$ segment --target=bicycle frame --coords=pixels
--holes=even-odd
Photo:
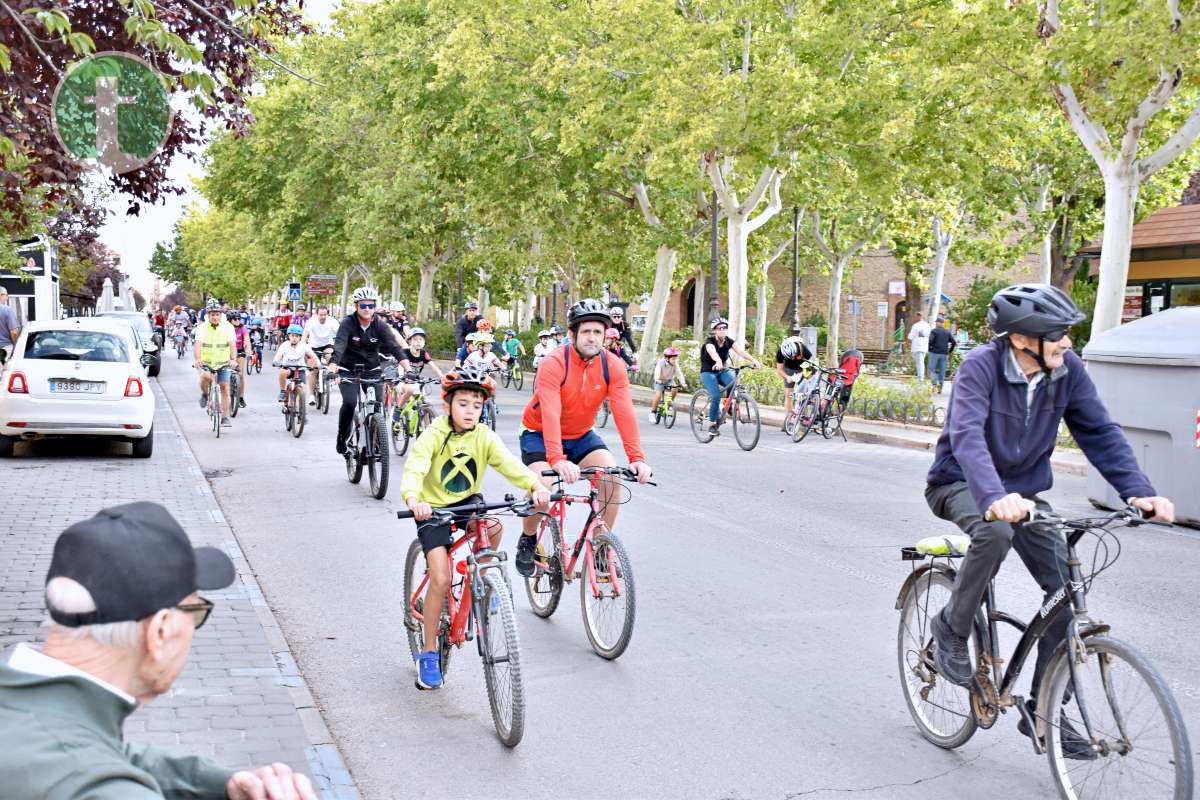
[[[463,535],[453,542],[448,550],[452,585],[454,576],[458,570],[457,565],[464,560],[469,566],[463,574],[463,587],[461,599],[456,599],[452,591],[447,592],[446,612],[450,618],[449,640],[452,645],[461,646],[467,639],[467,629],[472,619],[473,595],[472,588],[483,570],[498,567],[502,563],[490,546],[487,530],[489,517],[472,516]],[[416,602],[424,595],[428,582],[427,571],[408,600],[410,614],[424,626],[424,615],[417,609]],[[465,559],[455,561],[454,552],[470,542]],[[451,522],[451,536],[460,530],[456,523]],[[487,563],[479,563],[479,557],[492,557]],[[475,637],[481,640],[479,644],[481,656],[483,655],[481,637]]]
[[[557,519],[559,532],[559,546],[564,555],[570,550],[570,561],[562,566],[563,580],[569,583],[574,580],[575,570],[582,556],[586,553],[587,579],[591,590],[596,597],[600,596],[600,589],[595,576],[593,556],[593,538],[598,524],[603,524],[598,487],[600,480],[605,476],[601,473],[583,476],[589,480],[590,488],[588,495],[561,493],[561,498],[551,503],[548,516]],[[567,506],[573,503],[587,503],[589,507],[589,515],[581,533],[573,545],[569,545],[566,536],[566,526]],[[612,589],[614,596],[620,593],[619,587],[614,583]],[[534,562],[544,570],[549,566],[544,562]]]

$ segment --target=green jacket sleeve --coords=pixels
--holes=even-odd
[[[488,453],[487,458],[488,464],[507,479],[513,485],[527,491],[531,490],[536,484],[536,478],[530,469],[519,460],[508,448],[498,434],[486,428],[488,435]]]
[[[407,456],[402,474],[401,485],[401,497],[406,503],[409,497],[421,497],[424,480],[432,465],[432,459],[438,436],[435,431],[435,426],[431,426],[420,435]]]
[[[227,797],[226,788],[233,771],[207,759],[195,756],[177,756],[149,745],[125,743],[126,755],[134,766],[150,774],[160,786],[166,800],[223,800]]]

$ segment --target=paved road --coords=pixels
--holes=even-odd
[[[1011,715],[955,752],[939,751],[916,735],[899,690],[895,665],[896,593],[909,568],[898,559],[897,546],[947,527],[930,516],[920,493],[930,454],[856,443],[806,442],[796,447],[771,430],[754,453],[742,453],[728,436],[700,447],[682,424],[671,432],[642,425],[647,447],[661,487],[635,489],[617,527],[633,557],[639,594],[637,627],[630,650],[614,664],[592,655],[581,625],[578,596],[569,592],[552,621],[538,620],[518,597],[523,660],[530,697],[525,741],[513,752],[494,740],[478,658],[466,650],[458,656],[444,691],[417,692],[399,615],[402,560],[414,530],[394,518],[398,495],[377,502],[347,481],[333,446],[334,416],[315,419],[300,441],[285,435],[271,377],[251,377],[250,407],[219,442],[205,430],[191,368],[168,358],[160,380],[180,411],[186,433],[222,504],[365,798],[417,797],[836,798],[851,792],[873,798],[1049,797],[1053,791],[1046,763],[1017,732]],[[1126,536],[1124,557],[1095,585],[1092,609],[1151,655],[1174,686],[1195,741],[1200,741],[1200,649],[1191,633],[1200,605],[1195,589],[1200,563],[1200,535],[1143,530]],[[1037,609],[1039,594],[1015,557],[999,574],[999,593],[1009,610],[1026,617]],[[1063,478],[1049,498],[1065,511],[1087,512],[1082,478]],[[524,394],[502,393],[501,433],[512,446]],[[495,476],[485,486],[492,497],[505,491]]]

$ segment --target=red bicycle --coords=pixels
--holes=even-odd
[[[587,494],[565,493],[561,478],[552,470],[543,471],[543,475],[558,478],[549,513],[543,514],[538,526],[534,575],[525,579],[527,595],[532,609],[540,618],[549,618],[558,607],[564,584],[580,579],[581,602],[584,627],[592,647],[598,655],[610,660],[618,658],[627,648],[632,635],[636,612],[636,593],[630,558],[619,538],[606,527],[602,514],[599,485],[604,476],[611,475],[627,481],[636,482],[636,474],[624,467],[589,467],[580,470],[581,477],[587,478],[590,486]],[[568,506],[574,503],[588,504],[589,515],[577,540],[569,545],[564,533]]]
[[[438,653],[443,680],[447,674],[452,650],[475,638],[480,653],[493,721],[499,740],[508,747],[516,747],[523,735],[525,703],[520,663],[518,631],[511,591],[500,565],[507,559],[507,553],[490,549],[487,512],[504,510],[523,517],[533,513],[530,499],[518,501],[511,495],[506,495],[503,503],[480,502],[433,510],[435,516],[451,523],[452,534],[457,535],[460,529],[454,521],[454,517],[470,515],[465,533],[454,540],[450,548],[451,584],[438,625]],[[404,577],[404,623],[413,660],[423,651],[425,618],[422,613],[428,579],[420,540],[414,539],[407,553]],[[406,510],[396,513],[399,519],[412,519],[412,513]]]

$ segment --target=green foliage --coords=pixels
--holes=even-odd
[[[902,383],[892,380],[883,380],[863,373],[855,382],[853,397],[857,400],[878,402],[886,400],[896,405],[930,405],[933,401],[932,385],[927,381],[921,381],[913,378]]]
[[[1089,341],[1092,328],[1092,324],[1098,286],[1098,281],[1088,276],[1085,270],[1081,270],[1070,288],[1070,293],[1076,304],[1086,316],[1084,320],[1070,329],[1069,334],[1073,347],[1077,353],[1082,351]]]
[[[955,303],[955,311],[958,325],[966,330],[972,341],[985,342],[992,338],[992,332],[987,323],[987,312],[992,298],[996,292],[1008,285],[1008,281],[999,277],[979,276],[974,279],[969,287],[967,296]]]

